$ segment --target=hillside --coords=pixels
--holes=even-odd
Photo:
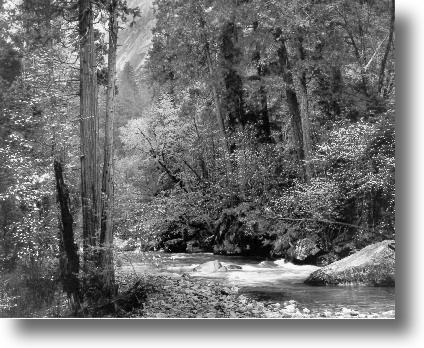
[[[152,7],[153,0],[128,0],[129,7],[139,7],[141,14],[141,16],[137,18],[133,26],[130,26],[130,21],[125,24],[125,29],[121,30],[119,34],[118,40],[119,50],[118,48],[117,67],[118,72],[123,70],[125,63],[129,62],[134,69],[137,70],[142,66],[149,50],[152,38],[152,30],[155,24],[155,19]]]

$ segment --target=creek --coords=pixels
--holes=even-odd
[[[137,273],[153,273],[171,275],[187,273],[194,278],[210,279],[227,286],[235,286],[239,288],[239,293],[254,299],[267,303],[283,303],[289,300],[296,300],[301,308],[305,307],[313,312],[334,311],[339,310],[344,307],[356,310],[361,313],[381,313],[395,310],[395,288],[373,287],[356,287],[352,286],[346,287],[321,287],[307,285],[303,283],[310,273],[319,267],[308,265],[294,265],[283,260],[265,261],[258,259],[244,257],[215,255],[211,253],[197,253],[191,254],[177,253],[148,252],[150,253],[138,253],[131,256],[132,261],[130,266],[123,266],[131,269]],[[213,260],[237,265],[243,267],[239,270],[231,270],[227,272],[204,273],[192,272],[193,268],[198,265]]]

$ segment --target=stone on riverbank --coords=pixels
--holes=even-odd
[[[378,286],[395,286],[395,241],[391,240],[387,240],[382,242],[370,245],[364,248],[358,252],[345,258],[335,262],[312,273],[305,281],[306,284],[315,285],[355,285]]]
[[[394,310],[380,314],[366,312],[356,315],[356,311],[341,308],[334,310],[321,309],[326,312],[310,310],[301,306],[294,300],[287,301],[282,304],[278,303],[266,303],[255,300],[239,293],[239,289],[235,287],[225,287],[215,282],[192,278],[188,274],[170,277],[144,274],[143,278],[137,278],[132,281],[125,280],[129,285],[135,281],[145,285],[147,289],[151,289],[146,292],[147,297],[141,306],[129,312],[120,312],[119,317],[136,318],[271,318],[291,318],[296,319],[331,318],[353,319],[366,318],[395,318]]]

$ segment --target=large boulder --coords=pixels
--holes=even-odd
[[[347,257],[322,268],[312,273],[305,281],[306,284],[315,285],[354,285],[377,286],[395,286],[395,241],[391,240],[387,240],[374,244],[370,245],[355,253]]]

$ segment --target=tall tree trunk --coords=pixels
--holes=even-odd
[[[268,100],[266,88],[262,82],[259,90],[260,98],[260,118],[258,127],[259,131],[259,140],[264,143],[269,143],[272,141],[271,136],[271,125],[269,120],[268,105]]]
[[[271,128],[269,119],[267,91],[263,78],[265,74],[265,70],[262,63],[260,61],[260,56],[261,56],[259,43],[256,43],[256,47],[253,56],[253,61],[256,66],[257,72],[260,82],[259,92],[260,100],[259,114],[259,118],[256,122],[257,134],[259,141],[263,143],[271,143]],[[254,30],[256,31],[258,26],[258,22],[254,22]]]
[[[291,117],[291,125],[293,138],[295,145],[298,162],[303,163],[305,157],[304,152],[302,128],[301,115],[298,99],[294,86],[292,73],[287,50],[284,38],[281,37],[281,33],[277,30],[276,36],[278,41],[280,42],[280,46],[278,50],[279,64],[279,71],[282,77],[286,87],[285,88],[286,99]]]
[[[310,134],[309,105],[309,102],[307,90],[306,74],[305,70],[302,66],[305,59],[305,55],[303,47],[303,39],[300,35],[296,40],[296,45],[298,62],[300,66],[299,72],[296,75],[296,81],[295,85],[297,90],[297,94],[300,98],[300,111],[302,132],[304,160],[305,172],[305,181],[309,182],[312,176],[312,172],[311,153],[312,150]]]
[[[383,87],[385,72],[388,56],[390,52],[392,44],[394,32],[395,18],[395,0],[392,0],[391,5],[391,13],[390,26],[390,30],[388,39],[385,52],[382,60],[379,73],[378,86],[378,94],[381,94]]]
[[[79,0],[79,20],[80,58],[80,144],[81,178],[82,218],[83,226],[84,267],[87,269],[87,265],[88,261],[94,261],[94,247],[96,247],[98,240],[98,184],[97,161],[97,139],[98,135],[97,128],[97,76],[93,24],[93,14],[92,5],[90,0]]]
[[[209,74],[209,78],[211,81],[213,96],[214,100],[216,117],[218,125],[220,129],[221,135],[224,139],[226,139],[226,135],[224,121],[221,110],[221,103],[216,85],[214,70],[210,52],[209,44],[206,40],[204,47],[205,47],[205,52],[207,59],[208,70]]]
[[[206,33],[206,25],[205,20],[203,16],[203,9],[199,7],[197,10],[199,13],[199,24],[201,31],[202,44],[203,44],[208,69],[209,79],[211,83],[215,107],[215,110],[217,122],[220,129],[221,135],[224,139],[226,137],[224,121],[221,110],[221,104],[218,93],[216,83],[216,78],[211,55],[209,42]]]
[[[200,4],[197,4],[196,10],[198,14],[199,24],[201,31],[201,38],[205,53],[208,70],[209,80],[211,85],[212,91],[215,107],[215,114],[221,136],[225,144],[225,148],[226,154],[230,154],[230,146],[225,127],[224,117],[222,113],[222,102],[221,102],[217,86],[217,78],[211,54],[209,41],[207,37],[206,30],[206,22],[204,18],[204,11]],[[231,173],[231,166],[229,161],[225,160],[227,174]],[[228,181],[228,174],[226,177]]]
[[[116,66],[117,42],[118,29],[117,8],[117,0],[110,0],[109,5],[109,37],[108,60],[108,80],[106,102],[105,134],[104,151],[104,157],[102,181],[101,196],[101,231],[100,235],[101,257],[101,266],[103,273],[103,288],[105,296],[110,297],[114,296],[116,292],[113,259],[113,204],[114,200],[113,177],[114,168],[113,157],[113,130],[115,111],[115,88]]]
[[[244,125],[245,124],[243,96],[243,87],[242,80],[235,68],[240,58],[240,54],[239,50],[236,46],[237,38],[237,29],[234,17],[232,20],[226,23],[223,28],[221,37],[222,65],[221,63],[224,75],[224,81],[225,89],[223,101],[228,117],[228,128],[231,134],[233,133],[239,125]],[[230,140],[230,152],[235,151],[235,143]]]
[[[78,276],[79,268],[79,263],[78,248],[74,241],[73,222],[73,218],[70,209],[70,205],[69,192],[63,178],[62,164],[56,160],[54,162],[54,168],[57,193],[57,199],[60,209],[60,249],[61,253],[60,258],[61,278],[64,290],[67,294],[71,301],[71,305],[75,313],[80,309],[81,294]]]

